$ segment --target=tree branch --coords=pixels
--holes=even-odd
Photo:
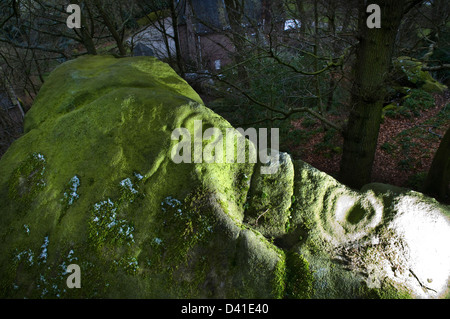
[[[0,37],[0,42],[7,43],[15,47],[24,49],[37,50],[47,52],[55,53],[63,55],[64,57],[68,59],[69,58],[65,52],[61,50],[53,49],[48,47],[38,46],[40,45],[34,46],[23,44],[22,44]]]
[[[443,65],[435,66],[428,66],[422,67],[421,71],[426,71],[433,72],[442,70],[446,69],[450,69],[450,64],[441,64]]]
[[[287,111],[280,110],[273,107],[256,99],[250,95],[246,92],[242,90],[237,86],[223,79],[219,79],[228,85],[239,91],[242,95],[252,102],[258,105],[271,111],[283,115],[280,117],[276,117],[268,119],[259,120],[251,123],[245,123],[248,125],[254,124],[258,124],[268,120],[272,121],[277,120],[284,120],[296,113],[308,113],[322,122],[340,132],[343,132],[343,128],[332,122],[327,119],[319,113],[307,107],[294,108]]]

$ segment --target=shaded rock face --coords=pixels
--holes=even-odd
[[[194,121],[201,120],[204,128],[215,127],[224,132],[231,124],[204,106],[198,95],[164,63],[148,57],[118,59],[97,56],[80,58],[61,65],[51,74],[26,117],[25,135],[11,146],[0,162],[0,243],[2,252],[0,266],[0,295],[4,298],[167,298],[392,298],[396,297],[441,298],[446,296],[450,271],[450,234],[449,209],[418,193],[379,184],[368,185],[359,192],[346,188],[331,177],[303,162],[292,160],[288,154],[280,154],[278,171],[271,175],[260,174],[260,163],[173,163],[170,153],[177,142],[170,138],[175,128],[187,128],[193,137]],[[68,288],[66,267],[72,263],[80,266],[81,288]]]

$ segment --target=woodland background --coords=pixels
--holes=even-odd
[[[198,91],[205,104],[237,127],[280,127],[281,150],[307,162],[356,189],[369,182],[379,182],[402,186],[425,192],[444,202],[449,203],[450,159],[450,93],[443,85],[450,85],[450,6],[447,0],[420,1],[416,0],[376,0],[382,10],[382,29],[367,29],[367,1],[357,0],[226,0],[222,1],[168,0],[110,0],[70,1],[82,7],[82,29],[69,29],[66,24],[68,3],[61,1],[17,0],[0,0],[0,156],[4,154],[13,141],[23,134],[23,119],[49,73],[59,64],[86,54],[113,54],[119,57],[138,55],[154,55],[168,63]],[[438,81],[432,90],[427,84],[426,73]],[[158,34],[146,42],[139,35],[150,32]]]

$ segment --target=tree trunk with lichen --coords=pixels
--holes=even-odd
[[[366,22],[368,15],[366,11],[366,6],[361,0],[360,7],[360,38],[354,70],[354,81],[351,99],[351,111],[346,129],[344,133],[344,144],[340,172],[340,181],[351,187],[358,188],[370,182],[380,126],[383,104],[386,93],[386,81],[390,68],[397,31],[405,13],[405,5],[410,2],[406,0],[397,1],[383,0],[381,1],[372,1],[381,7],[381,28],[368,28]]]
[[[235,47],[234,62],[236,65],[238,74],[238,78],[242,81],[242,87],[246,89],[250,88],[250,81],[248,73],[244,65],[246,58],[246,48],[245,31],[243,25],[243,20],[245,16],[245,12],[244,1],[240,0],[225,0],[224,2],[232,34],[231,33],[231,38]]]

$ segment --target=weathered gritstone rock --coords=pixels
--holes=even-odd
[[[277,172],[273,174],[261,174],[260,166],[265,164],[258,163],[255,168],[255,171],[252,177],[250,190],[249,190],[244,222],[260,232],[267,237],[278,237],[286,233],[286,229],[290,216],[290,209],[292,201],[294,178],[294,169],[292,161],[290,157],[287,153],[280,153]]]
[[[194,120],[201,119],[205,127],[230,128],[229,123],[205,107],[196,92],[167,65],[152,58],[118,59],[98,56],[81,58],[61,65],[50,75],[26,118],[25,135],[14,143],[1,160],[0,182],[1,296],[22,298],[115,297],[140,298],[165,297],[279,297],[283,280],[284,253],[260,234],[243,224],[243,209],[254,164],[175,164],[170,157],[175,141],[170,140],[172,131],[180,127],[189,129],[192,135]],[[81,271],[82,289],[67,289],[65,268],[72,263],[79,264]]]
[[[450,239],[449,209],[419,193],[383,184],[367,184],[359,193],[350,190],[329,176],[300,161],[294,161],[295,173],[294,195],[296,199],[296,224],[302,227],[303,241],[294,247],[307,258],[315,278],[315,297],[326,298],[382,297],[387,298],[409,297],[418,298],[438,298],[447,297],[450,274],[450,251],[445,243]]]
[[[302,298],[407,297],[430,298],[445,297],[450,271],[449,249],[445,247],[450,238],[449,209],[417,193],[378,184],[370,185],[360,192],[351,191],[331,177],[300,161],[292,161],[288,154],[281,152],[278,172],[272,175],[260,174],[260,164],[208,163],[176,164],[171,160],[171,151],[176,142],[171,140],[172,130],[186,127],[193,137],[194,120],[202,120],[204,129],[214,126],[224,132],[231,124],[204,106],[192,88],[164,63],[147,57],[116,59],[110,56],[81,57],[61,65],[50,75],[26,117],[25,134],[11,146],[0,162],[0,281],[0,296],[12,298],[162,298],[166,297],[215,298]],[[81,272],[81,289],[68,289],[66,268],[71,264],[79,264]]]

